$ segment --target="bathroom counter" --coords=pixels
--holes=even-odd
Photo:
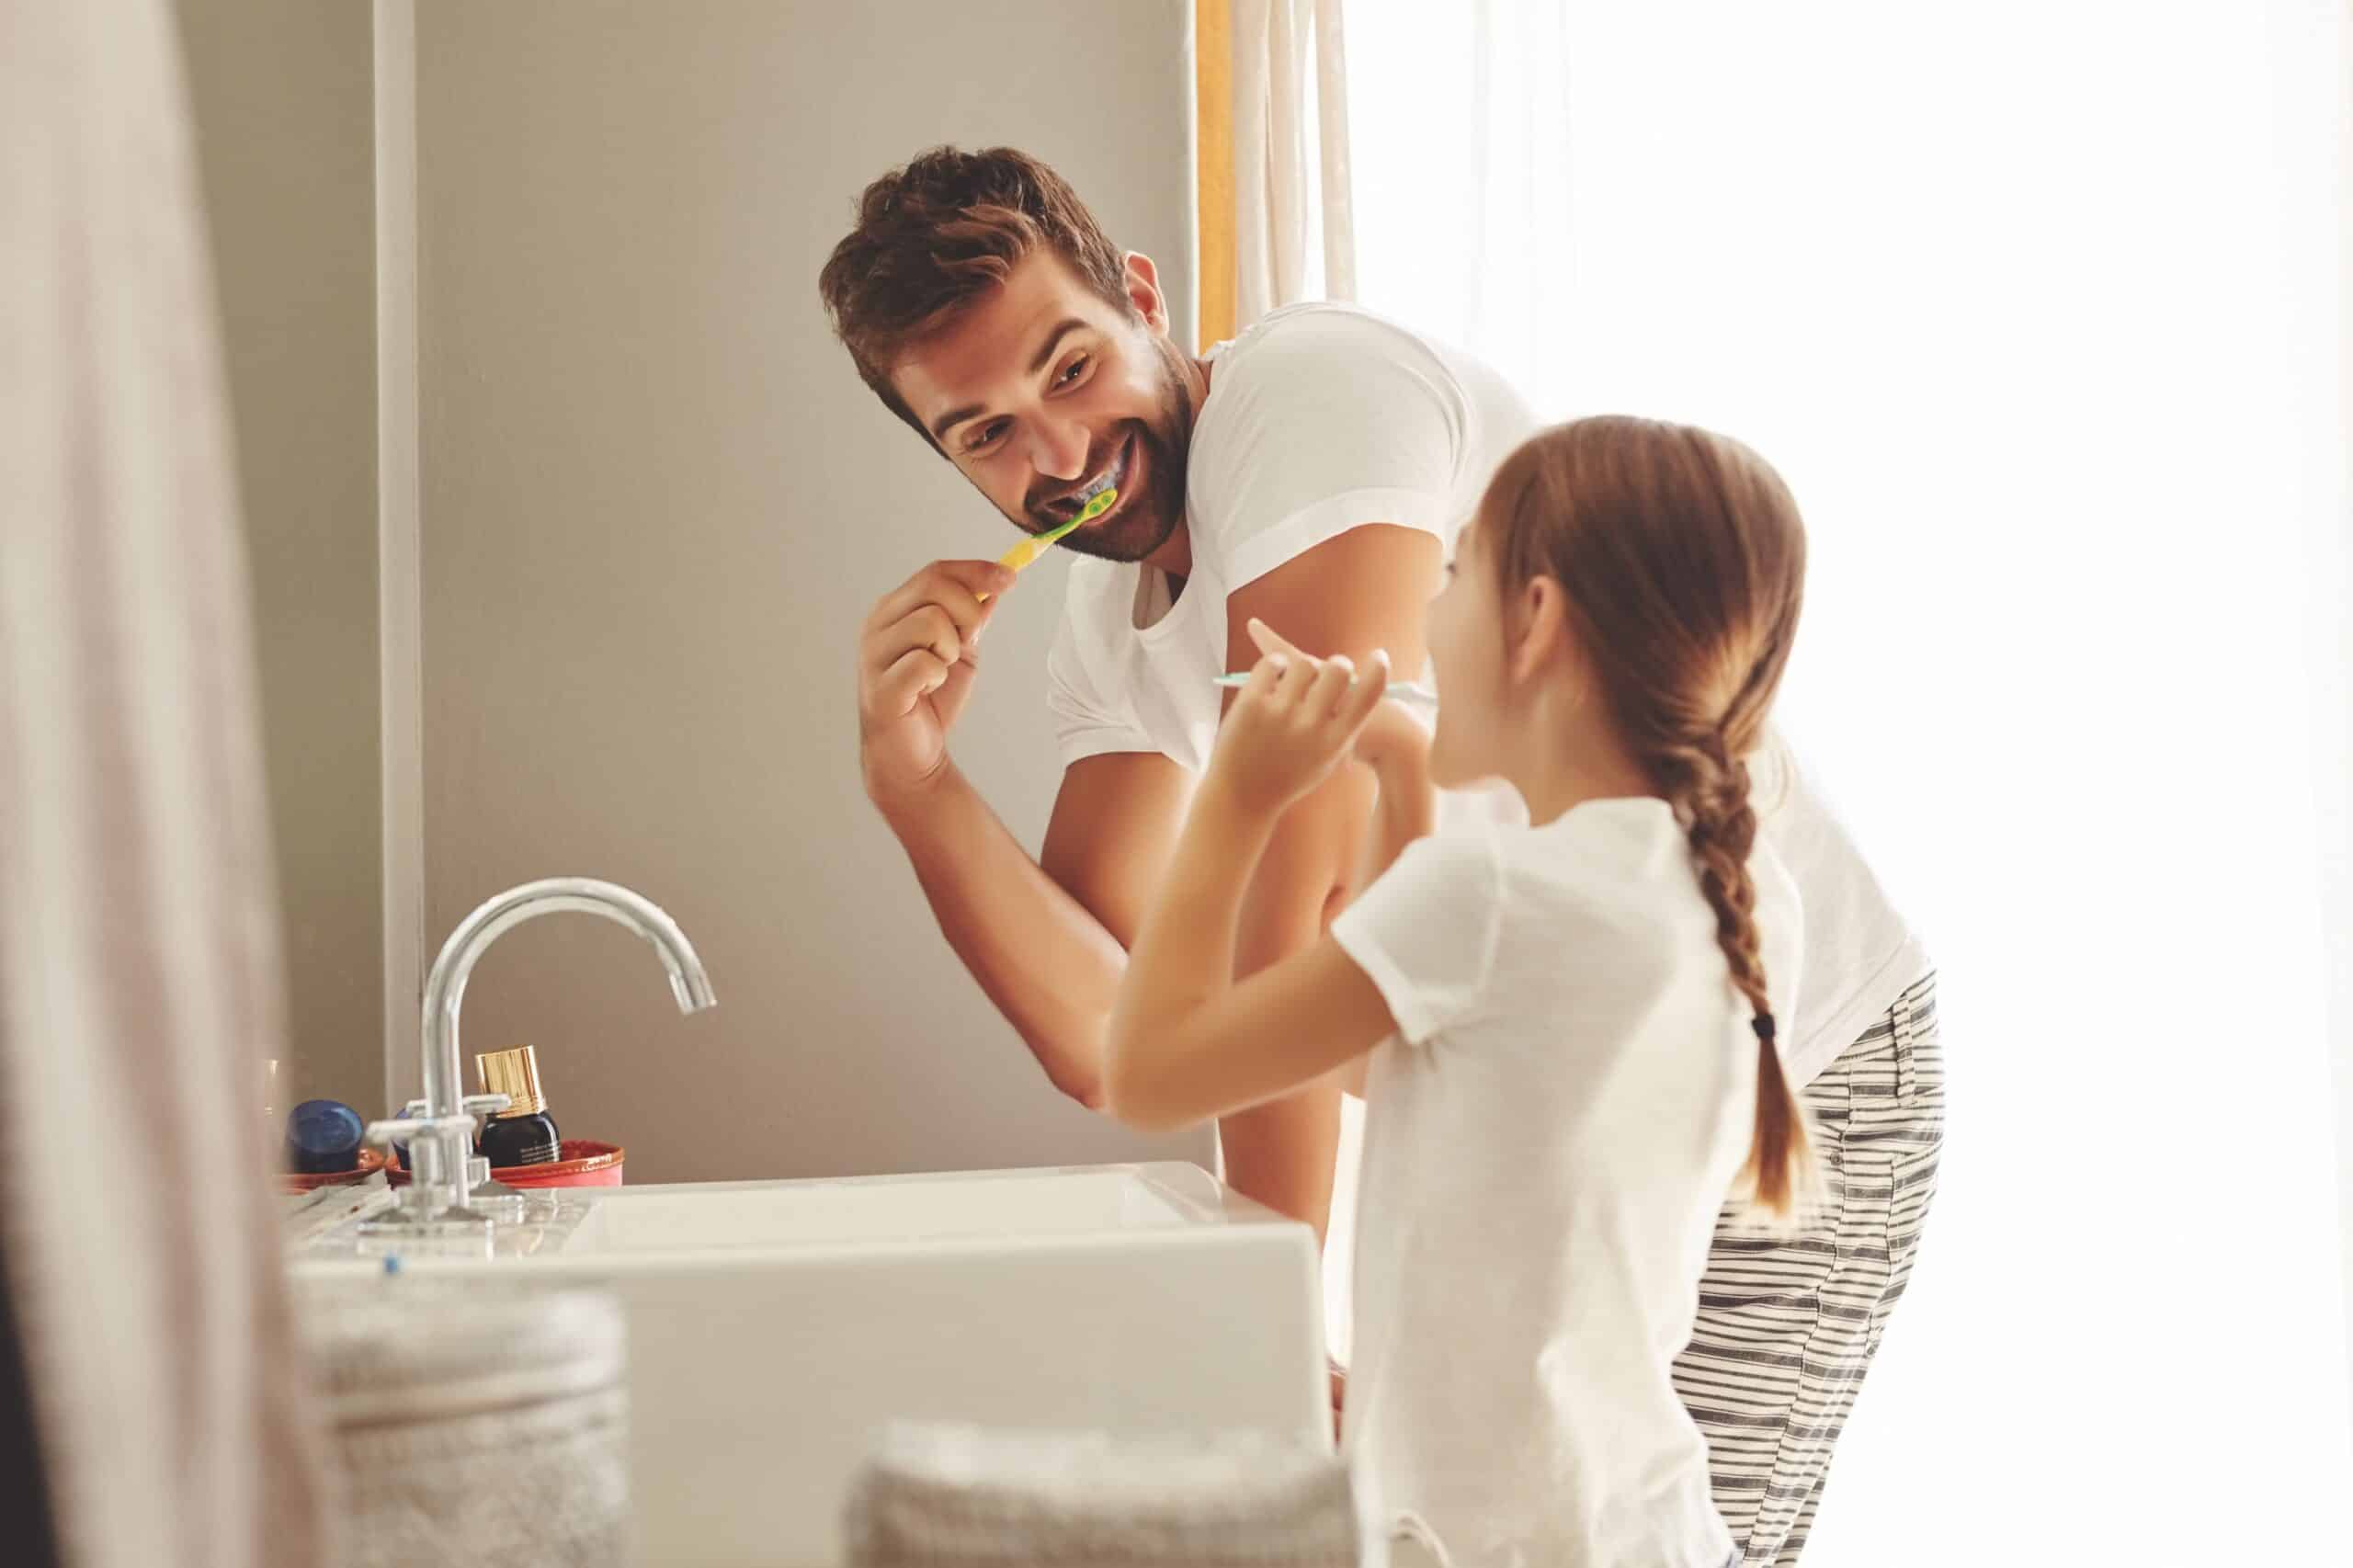
[[[841,1560],[837,1520],[845,1486],[883,1424],[895,1417],[1130,1434],[1252,1429],[1328,1449],[1331,1434],[1313,1233],[1233,1193],[1197,1166],[1156,1164],[809,1181],[635,1187],[534,1194],[529,1217],[485,1258],[401,1253],[396,1280],[355,1234],[356,1216],[295,1249],[295,1271],[310,1301],[333,1302],[338,1290],[416,1290],[418,1311],[462,1311],[465,1290],[600,1287],[618,1296],[628,1317],[633,1498],[642,1562],[830,1565]]]

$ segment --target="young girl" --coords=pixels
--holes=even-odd
[[[1452,1563],[1717,1568],[1737,1555],[1711,1500],[1707,1449],[1670,1381],[1670,1362],[1690,1335],[1715,1218],[1736,1186],[1767,1213],[1788,1216],[1810,1164],[1800,1111],[1779,1070],[1773,1025],[1793,1002],[1800,927],[1795,887],[1756,836],[1745,758],[1757,745],[1799,618],[1805,544],[1794,502],[1772,469],[1738,443],[1695,428],[1611,417],[1576,422],[1536,436],[1500,467],[1427,615],[1441,708],[1432,737],[1381,700],[1388,662],[1312,658],[1254,625],[1264,657],[1228,714],[1162,892],[1135,944],[1111,1028],[1107,1090],[1115,1114],[1142,1129],[1176,1128],[1265,1102],[1370,1053],[1347,1441],[1392,1513],[1415,1522]],[[1237,914],[1274,821],[1352,754],[1379,776],[1385,868],[1317,946],[1236,984],[1232,980]],[[1532,825],[1427,836],[1433,790],[1499,776],[1518,788]]]

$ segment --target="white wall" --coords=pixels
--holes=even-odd
[[[867,392],[824,326],[814,279],[866,180],[933,142],[1014,143],[1062,168],[1120,242],[1156,256],[1182,302],[1191,292],[1188,0],[1027,0],[1017,5],[504,2],[420,6],[416,39],[426,933],[435,943],[481,898],[512,882],[558,872],[611,877],[665,903],[701,949],[722,1001],[715,1014],[680,1019],[651,955],[616,926],[573,916],[510,935],[478,971],[464,1019],[469,1051],[534,1042],[564,1131],[626,1143],[631,1180],[707,1179],[1063,1162],[1206,1149],[1205,1137],[1146,1145],[1059,1099],[945,947],[899,851],[861,797],[854,755],[853,638],[870,602],[933,555],[995,553],[1010,528]],[[1058,777],[1037,679],[1060,597],[1060,562],[1040,568],[993,636],[989,678],[957,735],[959,760],[1033,846]]]

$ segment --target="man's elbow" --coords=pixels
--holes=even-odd
[[[1131,1091],[1124,1096],[1115,1089],[1110,1092],[1100,1108],[1113,1119],[1131,1131],[1147,1134],[1162,1134],[1180,1131],[1195,1124],[1200,1119],[1186,1111],[1172,1108],[1145,1096],[1140,1096]]]
[[[1017,1024],[1017,1031],[1054,1091],[1091,1111],[1103,1112],[1106,1100],[1101,1021],[1094,1018],[1049,1018],[1025,1020]]]
[[[1115,1044],[1108,1053],[1101,1083],[1101,1096],[1096,1108],[1126,1128],[1143,1133],[1164,1133],[1181,1130],[1196,1119],[1171,1103],[1163,1085],[1154,1083],[1149,1074],[1140,1072],[1131,1053],[1122,1051]]]
[[[1109,1101],[1105,1076],[1099,1073],[1085,1074],[1071,1070],[1056,1071],[1050,1068],[1047,1074],[1050,1083],[1056,1091],[1088,1110],[1101,1114],[1108,1114]]]

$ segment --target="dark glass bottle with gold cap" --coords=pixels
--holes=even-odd
[[[537,1067],[534,1048],[528,1045],[476,1056],[483,1092],[507,1094],[511,1102],[506,1109],[494,1114],[483,1127],[478,1142],[479,1151],[494,1169],[556,1162],[562,1157],[560,1133],[549,1114]]]

